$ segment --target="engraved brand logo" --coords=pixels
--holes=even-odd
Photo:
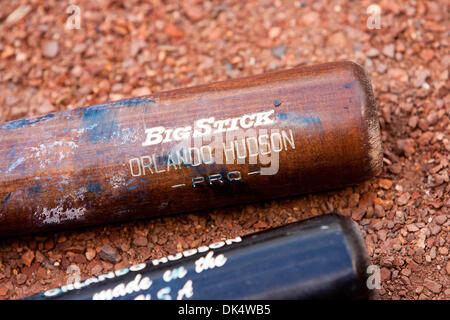
[[[270,118],[274,113],[274,110],[251,114],[247,114],[240,117],[217,120],[214,117],[206,118],[195,121],[194,126],[190,126],[174,128],[166,128],[161,126],[145,129],[146,139],[142,144],[142,146],[147,146],[176,141],[184,140],[192,137],[197,138],[219,133],[229,132],[241,129],[247,129],[264,125],[273,124],[274,120]]]

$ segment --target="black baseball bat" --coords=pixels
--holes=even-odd
[[[368,258],[363,239],[357,225],[348,218],[333,214],[326,215],[245,236],[217,242],[212,244],[134,266],[44,292],[27,298],[28,299],[88,299],[101,300],[120,299],[124,300],[139,299],[151,300],[156,299],[294,299],[364,299],[369,297],[369,291],[366,285]]]

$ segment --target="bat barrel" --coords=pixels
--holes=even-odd
[[[182,299],[328,299],[333,298],[364,299],[369,297],[366,272],[369,261],[362,237],[357,225],[348,218],[330,214],[250,235],[222,241],[135,266],[93,278],[87,279],[77,284],[72,284],[29,297],[28,299]]]

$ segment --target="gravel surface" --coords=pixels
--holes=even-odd
[[[371,75],[381,123],[385,166],[380,176],[355,187],[330,192],[204,212],[86,229],[0,240],[0,299],[15,299],[66,284],[69,278],[78,275],[83,279],[227,238],[246,234],[333,211],[351,217],[360,224],[372,262],[381,268],[382,287],[375,297],[382,299],[449,299],[449,209],[450,109],[448,1],[381,1],[381,29],[368,29],[366,9],[373,3],[366,1],[189,1],[182,2],[153,0],[145,4],[136,1],[75,1],[81,10],[80,29],[66,29],[68,2],[51,0],[17,1],[2,0],[0,15],[0,122],[170,89],[201,84],[301,65],[348,59],[362,64]]]

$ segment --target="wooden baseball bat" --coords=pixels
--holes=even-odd
[[[369,258],[365,246],[364,240],[355,222],[348,218],[329,214],[303,221],[245,236],[218,242],[165,257],[119,270],[54,289],[26,298],[32,300],[158,300],[191,299],[195,300],[254,299],[365,299],[370,297],[371,293],[367,286]]]
[[[368,76],[360,66],[350,61],[297,68],[206,85],[170,91],[0,124],[0,235],[4,236],[90,225],[199,210],[330,189],[358,183],[378,173],[382,166],[381,140],[372,90]]]

